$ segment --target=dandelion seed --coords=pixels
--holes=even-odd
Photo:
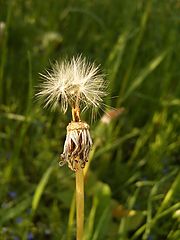
[[[86,110],[87,108],[91,107],[95,108],[100,107],[103,101],[103,97],[106,96],[106,87],[103,76],[100,72],[99,66],[95,66],[94,62],[91,64],[85,59],[80,56],[69,61],[65,60],[59,63],[58,62],[53,66],[51,71],[46,71],[46,74],[40,74],[44,81],[40,84],[40,91],[36,95],[39,99],[43,100],[45,107],[49,107],[54,110],[60,104],[61,109],[64,113],[68,110],[68,105],[72,107],[76,106],[81,107],[82,110]]]

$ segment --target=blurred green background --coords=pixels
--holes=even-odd
[[[71,119],[71,114],[63,115],[60,111],[52,112],[41,107],[34,97],[40,78],[38,74],[51,66],[50,62],[61,59],[65,56],[71,57],[80,53],[99,64],[106,75],[110,96],[104,101],[111,107],[123,110],[118,116],[110,118],[106,124],[100,120],[104,112],[100,112],[92,123],[88,113],[82,117],[91,124],[91,133],[94,144],[90,157],[90,166],[86,177],[85,196],[85,240],[180,240],[179,224],[180,218],[180,190],[179,159],[180,139],[180,83],[180,47],[179,40],[180,0],[100,0],[96,1],[80,0],[0,0],[0,6],[0,239],[7,240],[59,239],[70,240],[75,239],[74,195],[75,183],[74,173],[67,166],[60,168],[58,164],[60,153],[62,153],[67,125]]]

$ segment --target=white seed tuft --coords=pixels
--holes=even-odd
[[[73,58],[69,61],[65,60],[61,62],[56,62],[56,64],[52,67],[52,71],[46,71],[46,74],[41,74],[44,81],[40,84],[40,89],[36,96],[45,102],[44,106],[54,109],[60,104],[61,110],[65,113],[67,110],[69,104],[72,108],[79,107],[85,110],[90,107],[100,108],[103,101],[103,97],[106,96],[106,86],[104,80],[103,75],[99,73],[99,66],[97,66],[93,63],[89,63],[86,59],[79,56],[80,57]]]

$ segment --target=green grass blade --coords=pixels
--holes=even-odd
[[[178,189],[180,185],[180,174],[178,174],[169,190],[166,194],[164,199],[161,204],[158,210],[157,215],[158,217],[158,213],[159,214],[166,208],[167,208],[172,198],[176,191],[178,191]]]
[[[100,239],[99,236],[100,238],[100,234],[103,228],[104,228],[104,223],[105,225],[109,215],[109,207],[107,207],[104,211],[95,230],[94,234],[92,238],[92,240],[96,240]]]
[[[95,196],[94,195],[92,207],[88,218],[86,227],[84,236],[84,240],[91,240],[93,232],[94,224],[95,220],[95,216],[98,204],[98,198]]]
[[[135,128],[136,129],[132,129],[132,131],[124,136],[110,143],[109,143],[100,149],[96,152],[94,158],[96,158],[100,156],[106,152],[110,151],[114,149],[118,148],[118,146],[127,140],[136,136],[139,134],[139,130]]]
[[[26,198],[26,199],[20,202],[16,205],[15,206],[8,209],[3,209],[3,211],[1,211],[0,216],[0,225],[2,225],[6,223],[12,219],[18,216],[29,207],[31,202],[31,198]]]
[[[115,85],[114,84],[115,79],[119,70],[121,63],[122,63],[123,55],[125,51],[126,46],[129,34],[129,31],[126,31],[119,35],[117,42],[111,51],[107,60],[107,66],[109,69],[110,87],[111,91]]]
[[[32,80],[33,82],[32,75],[32,63],[31,54],[28,50],[28,60],[29,70],[28,85],[28,91],[27,102],[26,111],[26,115],[28,115],[32,104],[32,99],[34,94],[33,91],[34,93],[33,88],[33,84]]]
[[[123,96],[127,85],[129,80],[129,78],[133,69],[134,64],[137,56],[138,50],[140,46],[141,41],[142,41],[147,24],[149,17],[151,9],[152,1],[153,0],[148,0],[146,4],[146,7],[142,16],[141,20],[139,33],[135,40],[132,51],[131,56],[130,55],[129,60],[130,58],[127,70],[124,77],[122,81],[122,83],[119,95],[120,95],[121,98],[119,98],[118,105],[120,105],[121,99]]]
[[[6,84],[4,80],[4,72],[7,59],[8,49],[8,39],[9,35],[8,30],[11,20],[13,5],[12,3],[8,5],[8,11],[6,21],[4,33],[3,35],[4,35],[2,42],[1,52],[0,57],[1,55],[0,64],[0,99],[3,104],[4,97],[5,98],[6,98],[6,94],[5,88]]]
[[[67,232],[67,236],[66,240],[70,240],[72,239],[73,229],[74,224],[75,212],[76,207],[75,202],[76,204],[75,197],[75,191],[72,198],[72,200],[69,214],[68,223]]]
[[[42,195],[46,185],[47,185],[48,181],[53,169],[53,166],[50,166],[46,171],[42,177],[37,187],[32,200],[32,207],[33,215],[37,209],[37,208],[39,204],[40,199]]]
[[[159,65],[163,60],[165,57],[167,53],[167,51],[164,52],[160,54],[160,55],[156,57],[141,71],[138,76],[134,79],[129,88],[122,99],[123,101],[131,95],[133,91],[134,91],[139,87],[149,74],[153,72]]]

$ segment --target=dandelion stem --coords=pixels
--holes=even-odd
[[[80,118],[80,111],[78,107],[74,107],[76,108],[72,108],[72,115],[73,121],[77,122],[81,121]]]
[[[78,161],[76,168],[77,169],[76,172],[76,240],[81,240],[83,239],[84,223],[84,177],[83,170]],[[72,108],[72,115],[73,121],[78,122],[80,122],[80,111],[79,107],[76,106],[75,108]]]
[[[77,221],[76,225],[77,229],[76,236],[76,240],[82,240],[83,238],[84,220],[84,180],[83,169],[82,169],[79,164],[78,169],[76,172],[76,221]]]

